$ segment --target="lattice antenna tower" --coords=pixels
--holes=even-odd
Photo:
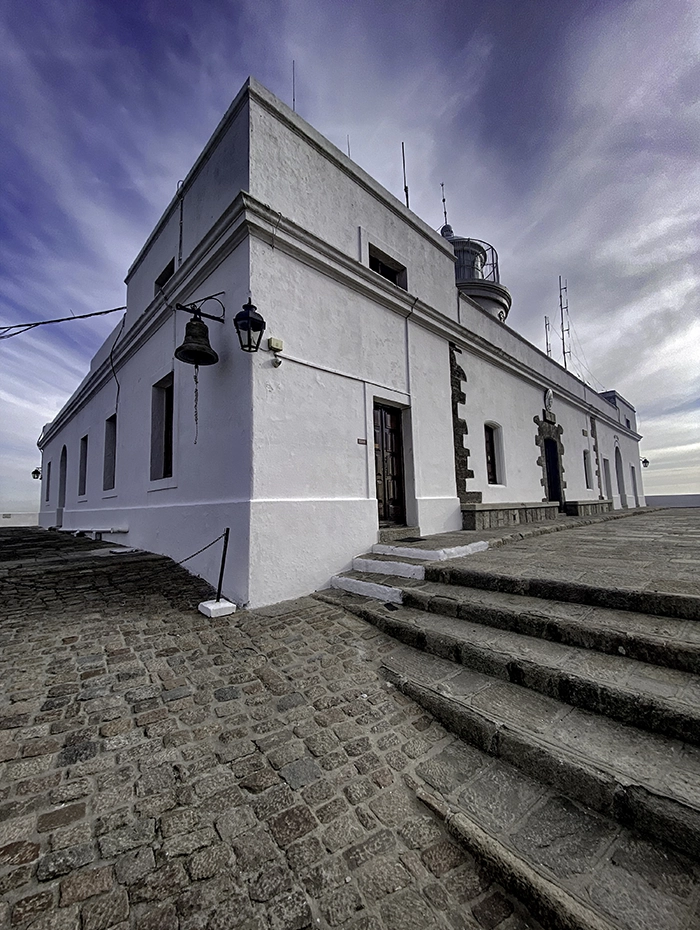
[[[444,219],[444,224],[447,225],[448,223],[446,206],[445,189],[444,181],[442,184],[441,182],[442,199]]]
[[[565,370],[568,370],[567,357],[571,359],[570,338],[569,307],[568,304],[568,280],[561,281],[563,277],[559,276],[559,299],[561,330],[561,339],[562,345],[563,363]],[[567,343],[566,338],[568,334],[569,338],[569,347],[567,350]]]

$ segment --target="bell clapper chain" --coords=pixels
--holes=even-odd
[[[195,430],[194,445],[196,445],[198,440],[198,376],[199,366],[195,365],[193,370],[194,382],[194,416]]]

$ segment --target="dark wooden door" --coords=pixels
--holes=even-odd
[[[546,438],[544,442],[545,462],[546,466],[548,501],[558,501],[561,507],[563,500],[559,454],[557,443],[552,438]]]
[[[376,489],[380,524],[405,525],[405,507],[402,444],[401,411],[395,408],[374,405],[374,431],[376,478]]]

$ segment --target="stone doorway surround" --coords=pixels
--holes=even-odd
[[[561,489],[561,507],[564,508],[566,496],[565,491],[567,485],[564,475],[565,471],[563,459],[565,449],[562,441],[563,427],[556,422],[556,415],[550,410],[542,409],[542,417],[536,416],[532,419],[538,429],[535,438],[535,444],[541,449],[536,463],[542,468],[543,475],[540,482],[544,490],[543,502],[550,501],[550,490],[547,475],[547,469],[545,447],[546,440],[551,440],[555,443],[558,460]]]

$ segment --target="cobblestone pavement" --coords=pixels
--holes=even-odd
[[[192,610],[202,587],[194,582],[188,598],[181,571],[172,579],[177,598],[170,597],[164,560],[127,560],[109,573],[98,568],[111,563],[81,542],[84,558],[65,558],[61,570],[42,571],[36,531],[32,531],[30,566],[17,560],[22,534],[16,530],[16,547],[4,531],[5,561],[15,558],[5,578],[0,637],[0,928],[11,930],[189,930],[193,928],[264,930],[329,927],[353,930],[456,928],[519,930],[538,925],[447,834],[409,786],[413,770],[451,746],[453,738],[417,705],[388,685],[377,673],[381,657],[396,644],[345,610],[308,598],[212,621]]]

